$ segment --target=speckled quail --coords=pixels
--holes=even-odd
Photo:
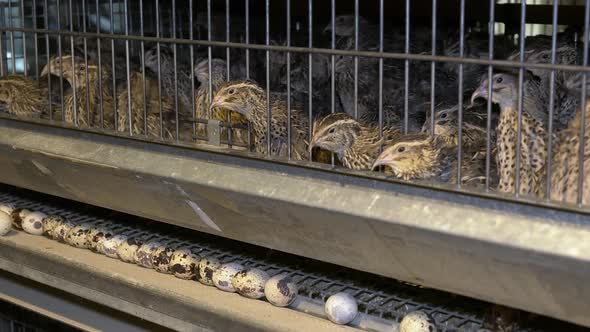
[[[27,77],[15,75],[0,77],[0,110],[12,115],[20,117],[25,117],[38,118],[48,110],[48,101],[47,90],[39,87],[38,82]]]
[[[364,124],[345,113],[334,113],[314,121],[313,126],[313,134],[310,147],[318,147],[336,154],[343,166],[351,169],[362,170],[370,170],[382,146],[388,144],[395,139],[399,135],[400,131],[396,129],[385,127],[380,138],[378,127],[368,125]]]

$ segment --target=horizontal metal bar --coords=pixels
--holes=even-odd
[[[445,192],[331,172],[321,172],[292,163],[272,163],[225,153],[160,145],[88,133],[80,134],[67,130],[1,120],[0,129],[0,182],[141,216],[233,239],[411,282],[590,326],[590,285],[586,281],[590,271],[590,228],[587,215],[562,212],[556,210]]]
[[[537,64],[515,61],[466,58],[420,54],[346,50],[301,47],[257,44],[248,44],[232,42],[196,40],[157,37],[114,35],[99,33],[62,31],[58,30],[35,29],[27,28],[13,28],[9,29],[0,29],[0,31],[10,31],[33,32],[44,34],[67,36],[84,36],[90,38],[99,38],[121,40],[131,40],[149,42],[173,43],[178,44],[208,46],[215,47],[244,49],[265,50],[283,52],[323,54],[330,55],[359,56],[373,58],[377,58],[434,62],[443,62],[484,65],[490,65],[499,67],[520,68],[553,69],[557,70],[590,72],[590,66],[569,65],[555,64],[557,65],[537,63]]]

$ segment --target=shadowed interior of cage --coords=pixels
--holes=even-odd
[[[590,185],[585,184],[586,127],[588,2],[531,4],[489,0],[486,7],[461,0],[449,2],[427,1],[312,1],[302,2],[173,0],[169,1],[16,0],[1,3],[0,70],[8,86],[24,85],[15,75],[30,77],[38,89],[20,89],[44,97],[26,105],[3,102],[3,115],[40,118],[66,126],[175,144],[216,145],[243,150],[271,160],[310,161],[331,165],[335,171],[346,167],[367,175],[385,171],[388,180],[443,184],[447,188],[497,194],[513,199],[545,203],[553,202],[581,208],[590,201]],[[549,35],[534,35],[541,30]]]

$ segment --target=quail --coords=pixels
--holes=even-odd
[[[129,113],[131,114],[132,131],[134,135],[144,135],[151,137],[159,138],[161,133],[163,139],[173,139],[175,130],[175,113],[174,104],[170,97],[163,96],[161,107],[157,82],[149,77],[145,77],[145,96],[144,93],[144,83],[142,73],[134,72],[130,74],[129,91],[126,84],[117,94],[118,126],[118,131],[123,132],[129,132]],[[163,129],[160,128],[160,107],[162,112],[162,119]],[[129,104],[129,95],[132,97]],[[129,111],[129,105],[132,109]]]
[[[101,127],[110,128],[114,127],[114,103],[112,95],[109,89],[105,83],[108,75],[103,68],[102,78],[103,80],[102,89],[99,89],[99,67],[93,63],[88,63],[87,67],[83,60],[76,56],[72,65],[72,55],[66,55],[61,57],[57,56],[52,58],[48,64],[42,70],[41,77],[49,74],[56,75],[60,75],[60,70],[63,69],[63,76],[73,88],[65,94],[63,102],[64,108],[63,120],[67,123],[73,124],[77,126],[94,127]],[[101,117],[101,106],[102,108],[102,120]]]
[[[277,156],[284,157],[288,155],[288,112],[286,102],[283,98],[271,94],[270,106],[272,115],[270,121],[271,128],[268,127],[267,93],[255,81],[232,81],[222,84],[216,93],[210,108],[224,108],[242,114],[252,126],[252,133],[254,137],[254,145],[256,152],[266,154],[268,145],[270,143],[271,156]],[[291,157],[295,160],[306,160],[308,153],[308,144],[306,138],[309,128],[308,120],[302,112],[296,109],[291,109]],[[268,129],[270,129],[270,140],[268,136]]]
[[[48,102],[47,89],[39,87],[38,82],[27,77],[15,75],[10,75],[0,78],[0,110],[12,115],[20,117],[38,118],[48,110]]]
[[[500,192],[515,193],[516,183],[516,174],[517,170],[520,176],[520,187],[519,194],[526,195],[535,195],[543,197],[543,182],[545,178],[545,165],[547,153],[546,143],[547,135],[545,128],[544,105],[540,100],[540,90],[532,88],[536,86],[534,80],[526,79],[523,88],[523,102],[520,145],[520,151],[517,150],[518,109],[517,105],[518,95],[518,77],[505,73],[498,73],[493,76],[492,95],[488,96],[489,79],[486,78],[472,96],[472,103],[479,97],[489,98],[500,106],[500,115],[497,128],[497,143],[498,163],[500,179],[498,188]],[[520,154],[520,169],[516,170],[516,159]]]
[[[385,128],[380,136],[378,127],[371,126],[364,124],[345,113],[334,113],[321,118],[314,121],[312,130],[313,134],[312,139],[310,144],[310,148],[317,147],[335,153],[338,158],[344,167],[357,170],[370,170],[376,157],[380,152],[380,148],[385,144],[387,144],[399,136],[399,129]]]

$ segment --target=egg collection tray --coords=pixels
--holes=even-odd
[[[294,280],[299,289],[299,297],[311,305],[299,306],[298,310],[305,311],[317,316],[324,316],[321,311],[322,305],[331,295],[340,292],[348,293],[356,299],[362,318],[350,324],[356,327],[371,330],[386,330],[387,326],[395,327],[406,314],[418,310],[425,312],[435,319],[438,331],[478,331],[485,324],[492,324],[499,318],[489,314],[494,312],[494,305],[444,292],[423,288],[370,274],[259,247],[120,213],[4,185],[0,185],[0,202],[12,204],[16,207],[42,212],[48,215],[58,215],[76,224],[92,222],[105,222],[121,226],[126,229],[132,228],[161,237],[178,247],[189,247],[201,257],[209,257],[217,259],[223,263],[237,263],[249,268],[255,268],[265,271],[270,275],[287,274]],[[519,319],[519,327],[513,330],[528,331],[549,331],[556,327],[572,330],[577,328],[567,324],[547,318],[519,312],[519,316],[527,316],[526,322]]]

